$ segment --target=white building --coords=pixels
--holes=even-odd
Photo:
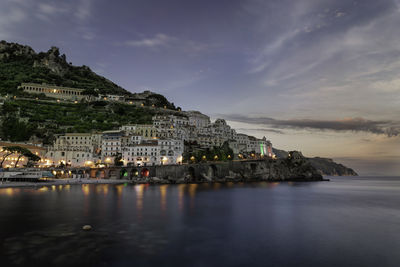
[[[188,116],[189,121],[189,125],[194,126],[197,128],[203,128],[207,127],[211,124],[210,119],[211,118],[206,115],[205,115],[198,111],[188,111],[184,113]]]
[[[134,143],[123,148],[123,161],[125,165],[133,164],[138,166],[142,166],[159,165],[161,161],[159,154],[160,148],[158,144],[158,140],[149,140],[145,141],[141,141],[140,143]]]
[[[123,139],[126,135],[125,131],[117,130],[112,130],[110,131],[104,131],[102,136],[101,157],[103,161],[109,164],[112,163],[114,159],[117,154],[122,154],[122,147]]]
[[[238,149],[240,153],[253,153],[257,155],[264,156],[273,157],[274,155],[272,149],[272,143],[264,137],[261,139],[257,139],[256,137],[245,135],[247,134],[237,134],[236,138],[237,146]]]
[[[121,95],[112,95],[108,94],[104,95],[100,94],[99,93],[98,100],[110,101],[117,102],[124,102],[125,100],[125,96]]]
[[[51,164],[56,166],[62,164],[75,167],[76,166],[92,166],[98,159],[95,154],[94,147],[95,149],[94,141],[91,133],[66,133],[66,134],[57,136],[53,146],[48,149],[46,156],[50,161]]]
[[[160,147],[160,157],[162,164],[178,164],[182,163],[182,156],[184,149],[184,142],[183,140],[163,139],[159,139],[158,143]]]
[[[28,83],[23,83],[17,88],[21,89],[25,92],[31,93],[34,94],[43,94],[49,97],[53,97],[59,99],[70,100],[77,101],[86,98],[86,95],[84,95],[84,89],[73,88],[57,86],[53,85],[42,84]]]
[[[151,124],[135,124],[131,125],[124,125],[120,127],[120,130],[124,131],[128,134],[139,134],[143,137],[148,139],[153,138],[154,140],[157,136],[157,129]]]
[[[188,118],[184,116],[168,115],[154,115],[152,119],[153,121],[153,125],[157,128],[179,128],[189,126],[189,120]]]

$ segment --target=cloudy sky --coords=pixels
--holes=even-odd
[[[0,39],[29,45],[37,51],[46,51],[53,45],[58,46],[74,65],[86,65],[132,92],[148,89],[161,93],[181,108],[199,110],[214,118],[223,117],[239,131],[260,137],[267,136],[277,148],[302,150],[304,155],[330,157],[353,168],[363,175],[400,175],[400,0],[365,0],[361,1],[341,0],[158,0],[64,0],[2,0],[0,4]]]

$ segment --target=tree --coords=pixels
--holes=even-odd
[[[23,148],[19,146],[5,146],[7,147],[3,147],[3,156],[2,160],[0,164],[0,166],[1,168],[3,164],[7,157],[15,153],[18,153],[23,150]]]
[[[24,157],[28,157],[28,155],[33,154],[31,151],[25,148],[21,147],[18,148],[20,149],[16,152],[19,154],[14,166],[14,168],[16,168],[19,162],[21,157],[26,156]]]
[[[114,165],[117,166],[122,166],[123,164],[122,157],[121,153],[119,153],[115,156],[114,161]]]
[[[32,153],[28,153],[30,154],[26,155],[28,159],[28,161],[26,165],[27,167],[31,167],[33,166],[33,162],[37,162],[42,159],[38,156]]]
[[[3,149],[4,155],[3,153],[3,158],[0,165],[2,168],[2,166],[4,162],[7,157],[13,154],[18,154],[18,156],[14,166],[16,168],[20,160],[23,156],[27,158],[29,163],[29,160],[34,161],[39,161],[41,158],[38,156],[32,153],[29,149],[19,146],[6,146],[8,147],[4,147]]]

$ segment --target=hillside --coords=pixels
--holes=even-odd
[[[358,175],[354,170],[343,165],[335,162],[331,159],[327,158],[315,157],[313,158],[307,158],[307,159],[311,164],[311,165],[319,171],[322,175],[335,176],[356,176]],[[280,149],[273,148],[273,151],[278,158],[285,158],[288,156],[288,152]]]
[[[59,48],[53,47],[48,51],[37,53],[30,47],[18,44],[0,41],[0,96],[7,96],[0,113],[0,139],[14,141],[26,141],[30,139],[37,139],[42,140],[46,143],[51,142],[52,136],[57,133],[102,131],[116,128],[124,124],[151,123],[151,117],[156,113],[173,111],[178,109],[162,95],[148,91],[140,93],[132,93],[103,77],[96,74],[87,66],[74,66],[66,61],[66,55],[60,55]],[[30,94],[16,88],[23,82],[45,84],[85,89],[85,94],[96,96],[102,94],[123,95],[131,99],[140,100],[144,106],[136,106],[121,102],[91,101],[92,102],[69,103],[64,101],[56,102],[54,98],[40,94]]]
[[[17,94],[22,92],[17,92],[17,88],[22,82],[43,83],[61,86],[87,89],[89,92],[96,88],[100,93],[119,94],[129,95],[131,93],[107,79],[92,72],[90,68],[86,66],[75,66],[67,62],[65,54],[61,55],[57,47],[53,47],[46,52],[36,53],[31,47],[18,44],[1,41],[0,44],[0,94],[8,93]]]
[[[327,158],[313,157],[315,158],[310,158],[308,159],[315,168],[321,172],[321,174],[325,175],[336,176],[358,176],[358,175],[354,170],[343,165],[335,162],[331,159]]]

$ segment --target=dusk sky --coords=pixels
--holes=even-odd
[[[88,0],[50,1],[40,0],[2,0],[0,4],[0,40],[30,45],[36,52],[45,51],[56,45],[73,65],[87,65],[93,70],[132,92],[149,90],[160,93],[185,110],[198,110],[214,118],[223,117],[239,132],[270,139],[275,147],[287,150],[301,150],[305,156],[329,157],[354,169],[361,175],[400,175],[400,1],[390,0],[373,1],[323,0],[270,1],[266,0],[204,0],[200,1],[182,0],[136,0],[128,1]]]

